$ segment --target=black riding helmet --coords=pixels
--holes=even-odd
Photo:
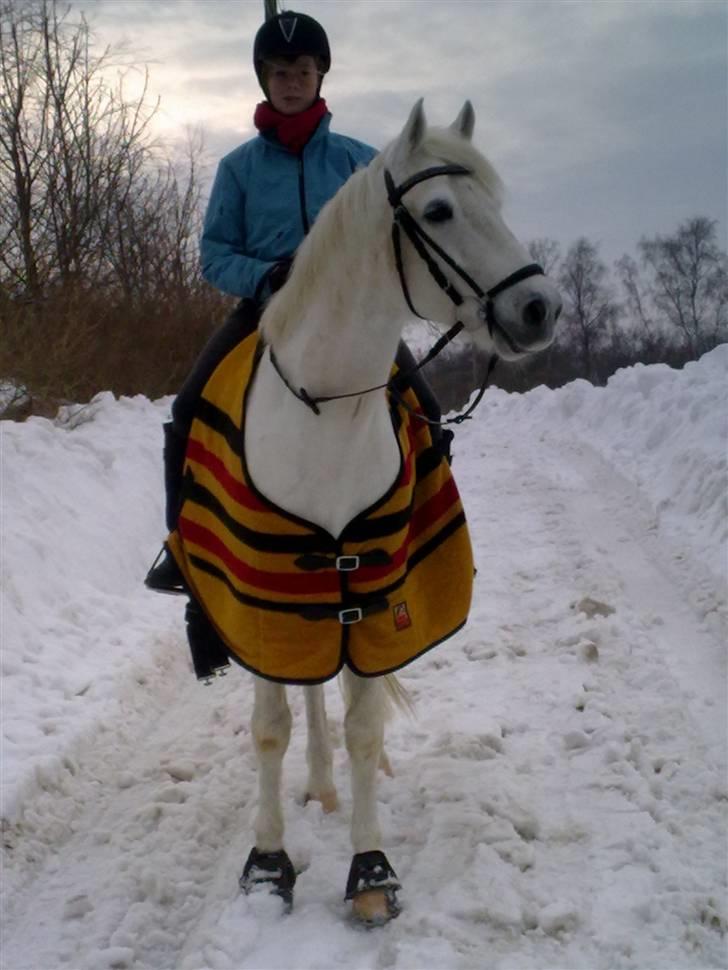
[[[259,83],[265,92],[262,71],[264,61],[276,57],[285,57],[294,58],[304,55],[316,57],[323,75],[329,71],[331,64],[331,55],[327,36],[322,26],[310,16],[292,11],[284,11],[266,21],[260,28],[255,37],[253,54],[254,66]]]

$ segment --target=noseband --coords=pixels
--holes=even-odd
[[[388,170],[384,172],[385,183],[390,204],[394,210],[392,232],[392,238],[396,265],[404,296],[411,312],[422,319],[426,319],[414,307],[405,277],[401,246],[401,231],[406,234],[420,257],[425,263],[431,275],[456,306],[463,304],[463,297],[458,289],[447,277],[429,250],[435,253],[464,280],[478,298],[486,300],[485,315],[491,336],[495,322],[493,300],[499,294],[527,278],[537,275],[545,275],[541,266],[534,262],[519,269],[486,291],[444,250],[425,231],[412,215],[402,200],[404,195],[417,184],[440,175],[471,175],[472,171],[458,164],[446,164],[425,169],[413,175],[397,186]],[[464,326],[459,321],[453,328],[453,338]]]
[[[389,170],[385,169],[384,176],[388,199],[393,209],[392,239],[396,265],[404,297],[411,312],[422,319],[426,319],[415,309],[406,280],[402,256],[401,233],[405,233],[435,281],[457,307],[464,303],[464,298],[433,257],[430,250],[449,266],[470,288],[479,300],[485,299],[485,318],[491,337],[495,323],[493,301],[497,295],[524,280],[536,275],[546,275],[539,264],[531,263],[514,272],[486,291],[444,250],[425,231],[412,215],[402,200],[404,195],[417,184],[440,175],[471,175],[472,171],[456,163],[425,168],[396,185]],[[359,391],[336,395],[313,397],[303,387],[297,390],[291,385],[283,373],[271,347],[270,358],[272,365],[288,389],[316,414],[320,414],[319,404],[359,396],[387,388],[407,410],[412,411],[399,393],[399,387],[406,386],[407,380],[439,354],[465,327],[461,320],[457,322],[440,338],[416,367],[388,382]],[[427,424],[440,425],[462,422],[467,419],[483,397],[490,375],[499,357],[493,354],[479,393],[465,412],[444,421],[435,421],[418,412],[411,412]]]

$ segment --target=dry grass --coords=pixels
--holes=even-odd
[[[116,396],[142,394],[152,399],[177,392],[211,333],[221,325],[236,302],[202,284],[193,294],[156,295],[136,300],[113,298],[100,291],[64,290],[41,301],[21,303],[7,300],[0,289],[0,390],[8,385],[18,389],[17,395],[0,394],[0,418],[22,420],[31,415],[54,417],[61,405],[85,403],[100,391],[112,391]],[[506,390],[522,392],[542,383],[555,388],[578,377],[586,377],[579,354],[559,345],[517,366],[498,365],[489,382]],[[465,347],[461,351],[443,355],[427,367],[426,375],[445,413],[462,408],[485,375],[486,358]],[[679,368],[693,356],[687,348],[663,341],[649,347],[635,338],[634,342],[598,348],[593,364],[601,384],[617,369],[637,362],[664,362]]]
[[[100,292],[59,292],[52,298],[32,303],[0,302],[0,379],[22,390],[0,413],[0,417],[20,420],[32,414],[53,416],[62,404],[86,402],[98,392],[110,390],[116,395],[144,394],[150,398],[176,393],[212,331],[222,323],[230,309],[230,301],[206,288],[197,294],[146,300],[110,299]]]

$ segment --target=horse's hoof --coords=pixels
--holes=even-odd
[[[253,848],[247,860],[242,874],[239,880],[239,884],[242,891],[247,894],[259,889],[267,889],[272,893],[282,898],[286,912],[291,911],[293,904],[293,891],[296,880],[296,874],[292,864],[285,850],[265,853]]]
[[[382,925],[398,915],[400,910],[395,893],[401,888],[398,878],[383,852],[376,850],[354,854],[347,883],[346,898],[352,900],[352,914],[356,920],[368,926],[377,926]]]
[[[320,803],[325,814],[329,814],[337,811],[339,806],[336,788],[316,795],[306,794],[304,800],[304,804],[307,804],[311,801],[316,801]]]
[[[358,894],[352,899],[352,915],[356,921],[370,927],[382,926],[400,914],[400,909],[396,899],[396,891],[389,889],[371,889]]]

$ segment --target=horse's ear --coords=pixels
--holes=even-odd
[[[466,100],[457,117],[450,127],[456,133],[468,140],[471,140],[474,128],[475,120],[475,113],[472,105],[470,101]]]
[[[399,139],[401,146],[409,153],[414,152],[419,146],[424,136],[427,125],[423,105],[423,98],[420,98],[415,104],[411,112]]]

